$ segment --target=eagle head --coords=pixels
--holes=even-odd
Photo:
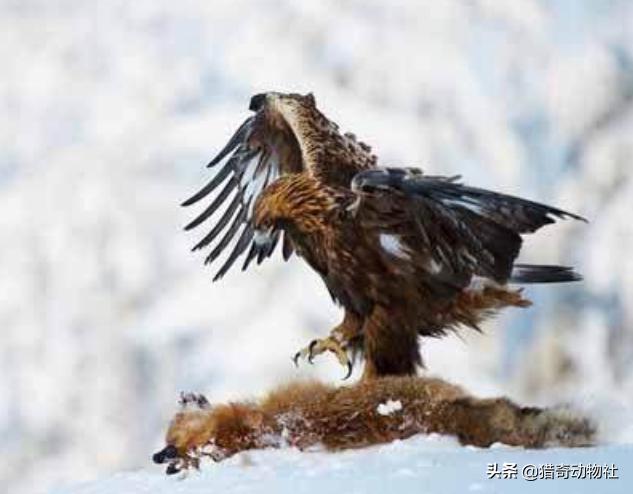
[[[319,112],[316,106],[316,101],[312,93],[304,95],[296,93],[267,92],[254,95],[250,100],[249,109],[257,114],[258,118],[266,120],[268,128],[284,133],[292,134],[286,137],[286,141],[294,141],[293,145],[301,148],[304,140],[310,139],[317,129],[327,128],[332,125],[323,114]]]
[[[311,92],[304,95],[297,93],[266,92],[257,94],[251,97],[249,106],[249,110],[257,112],[268,107],[282,112],[287,111],[296,111],[300,109],[316,109],[316,101],[314,96]]]

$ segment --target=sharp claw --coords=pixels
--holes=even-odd
[[[316,356],[327,351],[332,352],[337,358],[340,364],[348,369],[344,378],[344,380],[348,379],[352,373],[353,367],[344,347],[334,338],[330,337],[323,340],[317,339],[312,340],[307,347],[301,350],[294,355],[292,359],[296,367],[298,367],[298,362],[300,358],[305,358],[311,365]]]
[[[311,364],[313,364],[313,357],[314,359],[313,350],[316,345],[317,345],[318,341],[318,340],[314,339],[316,340],[312,340],[308,348],[308,362]]]
[[[352,364],[349,360],[347,363],[347,373],[343,380],[344,381],[346,380],[351,376],[353,367],[352,368]]]

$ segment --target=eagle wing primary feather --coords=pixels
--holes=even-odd
[[[273,253],[274,247],[263,252],[254,245],[252,221],[253,207],[256,200],[266,187],[282,174],[299,171],[303,166],[299,147],[293,134],[281,121],[273,122],[265,110],[251,105],[251,109],[257,110],[255,114],[244,121],[217,156],[207,166],[212,168],[217,167],[217,172],[205,186],[181,205],[188,206],[208,197],[212,199],[209,205],[184,228],[190,230],[205,222],[217,212],[222,211],[221,215],[206,235],[194,246],[193,250],[205,248],[213,242],[223,233],[222,237],[206,258],[204,263],[212,263],[233,243],[232,250],[214,277],[214,281],[222,277],[242,254],[251,246],[243,266],[245,270],[255,256],[259,264]],[[288,259],[293,250],[290,240],[283,238],[283,258]],[[219,192],[214,192],[223,184]]]
[[[459,177],[425,176],[420,169],[381,168],[357,173],[352,182],[352,189],[358,196],[355,208],[361,222],[380,231],[399,235],[408,245],[410,250],[426,254],[426,269],[430,275],[458,286],[467,285],[474,274],[504,283],[510,278],[514,261],[521,247],[521,234],[533,232],[539,228],[558,219],[571,218],[586,221],[580,217],[562,210],[516,197],[466,186],[458,182]]]
[[[190,230],[206,222],[212,223],[206,235],[194,246],[193,250],[203,249],[220,238],[204,262],[211,263],[232,248],[213,280],[221,278],[246,251],[243,271],[255,259],[260,263],[272,254],[280,238],[276,237],[274,242],[265,247],[253,244],[253,207],[267,186],[281,176],[294,173],[305,173],[319,179],[322,184],[349,189],[351,179],[358,171],[375,166],[376,160],[369,147],[356,139],[353,134],[340,134],[338,127],[318,110],[312,94],[267,92],[251,97],[249,109],[255,113],[246,119],[208,166],[216,168],[217,172],[206,185],[182,204],[188,206],[207,198],[211,199],[209,205],[184,228]],[[281,243],[283,258],[287,260],[294,250],[293,243],[285,234]],[[217,214],[219,219],[211,220]]]

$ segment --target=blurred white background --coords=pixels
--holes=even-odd
[[[0,322],[0,482],[12,493],[38,492],[56,484],[92,478],[117,470],[147,466],[181,390],[205,391],[212,401],[261,393],[274,384],[302,375],[339,382],[343,372],[331,358],[321,356],[313,367],[294,368],[289,357],[313,337],[325,334],[340,318],[320,280],[295,258],[286,265],[277,258],[245,273],[235,270],[219,283],[211,284],[212,271],[188,250],[202,233],[185,234],[181,227],[196,214],[177,205],[211,176],[204,166],[246,116],[249,96],[266,90],[314,92],[321,111],[374,147],[381,164],[419,166],[432,173],[462,174],[465,181],[557,205],[590,218],[590,225],[569,222],[546,228],[528,241],[522,259],[527,262],[575,264],[586,280],[578,285],[529,287],[528,294],[536,304],[529,310],[511,310],[485,326],[485,335],[463,334],[422,345],[429,371],[462,384],[481,394],[504,393],[529,403],[548,404],[569,401],[603,415],[607,439],[633,441],[633,317],[633,2],[625,0],[312,1],[0,0]]]

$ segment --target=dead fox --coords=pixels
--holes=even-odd
[[[203,395],[182,395],[180,411],[173,417],[166,435],[166,447],[152,457],[155,463],[168,463],[167,474],[199,465],[199,458],[207,456],[218,462],[244,450],[288,446],[304,449],[319,444],[330,450],[357,448],[407,438],[416,434],[438,433],[456,436],[462,444],[486,447],[496,442],[531,448],[554,446],[589,446],[594,440],[595,428],[588,419],[576,416],[569,411],[518,406],[506,398],[480,399],[470,396],[458,387],[438,379],[406,376],[378,378],[343,387],[335,387],[315,382],[297,382],[276,389],[261,401],[211,405]]]

